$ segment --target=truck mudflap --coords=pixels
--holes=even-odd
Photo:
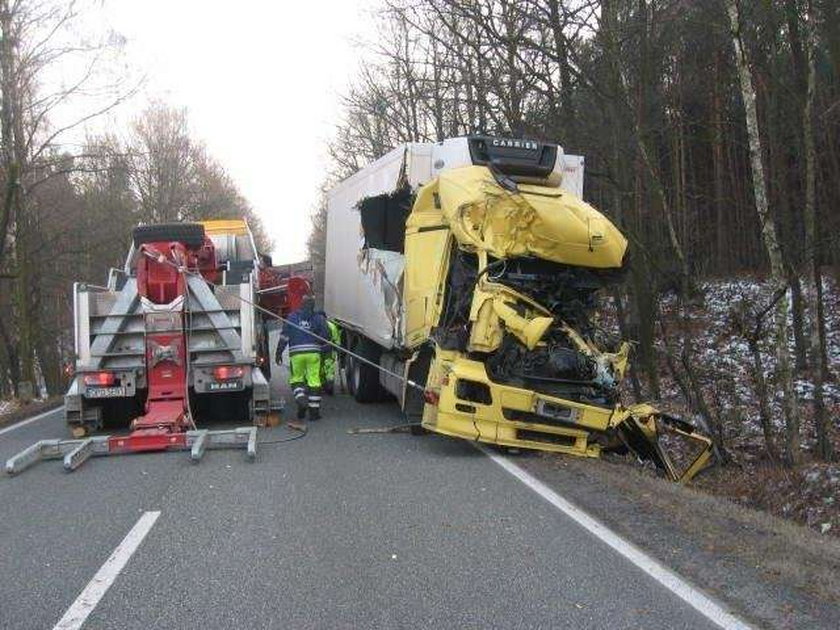
[[[688,482],[709,463],[712,455],[712,441],[697,431],[691,423],[660,412],[648,404],[607,408],[549,396],[532,391],[490,381],[482,363],[464,358],[448,358],[433,363],[429,381],[432,396],[428,396],[421,425],[427,430],[450,436],[502,446],[548,451],[587,457],[599,457],[602,451],[628,449],[640,459],[652,463],[674,481]]]

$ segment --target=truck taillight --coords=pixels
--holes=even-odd
[[[102,371],[104,372],[97,372],[89,373],[84,375],[84,384],[91,386],[110,386],[114,385],[116,378],[114,373]]]
[[[213,369],[214,378],[218,381],[223,381],[241,378],[244,374],[244,368],[241,366],[219,366]]]

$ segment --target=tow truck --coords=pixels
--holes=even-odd
[[[269,259],[259,253],[247,222],[239,219],[139,226],[134,229],[132,243],[123,268],[110,270],[106,286],[78,282],[73,287],[75,350],[74,376],[65,397],[65,417],[73,438],[42,440],[6,461],[6,472],[14,475],[44,459],[63,458],[65,470],[74,471],[91,456],[188,449],[192,460],[199,461],[207,448],[244,447],[250,460],[256,458],[257,426],[272,409],[269,386],[270,368],[267,313],[286,314],[310,288],[307,278],[291,276],[272,266]],[[215,421],[242,423],[238,428],[214,430],[205,427]],[[130,431],[124,434],[102,436],[101,431],[113,428]]]

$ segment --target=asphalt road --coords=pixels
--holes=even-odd
[[[437,436],[413,437],[406,434],[350,435],[349,428],[382,426],[401,422],[395,405],[360,406],[344,395],[326,400],[325,415],[302,440],[259,448],[257,462],[247,463],[242,451],[209,451],[199,465],[190,464],[186,452],[93,459],[73,474],[65,474],[59,461],[45,462],[17,477],[0,477],[0,628],[53,628],[145,511],[160,511],[160,517],[87,619],[84,628],[416,628],[420,627],[573,628],[711,628],[710,621],[467,443]],[[0,436],[0,461],[41,438],[66,435],[60,411]],[[282,426],[261,435],[262,440],[288,435]]]

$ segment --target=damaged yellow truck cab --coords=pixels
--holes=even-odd
[[[484,138],[468,140],[471,160],[444,168],[404,198],[404,242],[400,250],[402,274],[388,280],[401,296],[401,317],[395,320],[390,351],[372,348],[380,363],[424,384],[431,400],[422,406],[422,427],[441,434],[492,444],[596,457],[605,449],[628,450],[660,467],[673,480],[688,481],[710,460],[712,443],[689,423],[663,414],[647,404],[622,406],[618,389],[628,367],[630,344],[615,340],[598,326],[599,300],[605,288],[621,280],[626,264],[627,240],[611,221],[556,180],[557,169],[545,168],[545,146],[531,142],[539,168],[528,171],[526,151],[492,153],[499,141]],[[408,410],[410,396],[382,383]],[[365,199],[359,206],[364,226],[366,210],[375,205]],[[330,252],[328,235],[327,298],[330,303]],[[406,157],[400,177],[405,190],[406,166],[413,166]],[[356,350],[371,351],[363,338]],[[366,241],[373,240],[371,229],[361,234]],[[377,253],[386,263],[395,266],[385,253]]]
[[[604,352],[565,321],[558,321],[546,307],[499,281],[493,281],[493,271],[481,275],[473,287],[469,315],[470,334],[464,350],[437,348],[427,385],[440,393],[438,405],[426,404],[423,414],[423,427],[438,433],[512,447],[532,448],[593,457],[600,455],[602,444],[593,434],[633,430],[657,448],[656,410],[646,405],[624,408],[619,404],[592,404],[543,393],[536,389],[494,382],[487,374],[486,361],[471,359],[470,353],[497,353],[507,333],[530,352],[557,342],[546,334],[553,329],[572,349],[590,358],[608,382],[619,383],[628,365],[629,344],[623,342],[615,352]],[[416,346],[428,340],[432,330],[440,325],[447,291],[446,280],[451,258],[457,251],[475,255],[478,270],[487,268],[491,261],[534,259],[588,269],[620,270],[627,250],[627,240],[603,214],[573,195],[554,188],[520,184],[517,192],[507,191],[498,184],[486,166],[466,166],[448,171],[420,189],[406,224],[406,256],[405,293],[410,342]],[[708,441],[692,433],[700,447],[699,458],[680,471],[664,453],[657,453],[671,478],[691,478],[709,457]]]

